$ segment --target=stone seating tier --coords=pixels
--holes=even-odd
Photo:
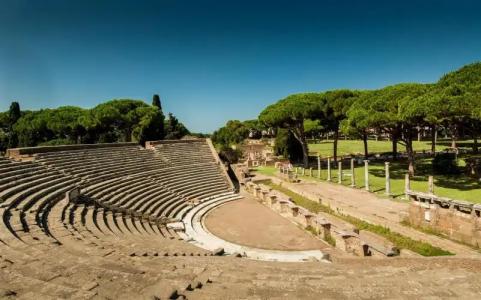
[[[33,161],[23,162],[0,158],[0,251],[2,258],[8,254],[25,260],[40,261],[46,259],[52,260],[36,267],[38,271],[47,273],[50,266],[62,267],[68,265],[76,285],[78,280],[75,276],[79,270],[91,270],[98,273],[105,266],[115,263],[132,266],[131,257],[143,257],[152,253],[156,255],[210,255],[210,251],[206,251],[179,239],[176,231],[168,228],[163,218],[180,219],[192,208],[194,203],[232,190],[209,146],[203,140],[200,146],[194,145],[195,150],[189,151],[189,145],[184,145],[171,155],[155,149],[144,149],[134,145],[117,145],[111,148],[105,146],[82,149],[73,148],[67,151],[60,151],[63,147],[52,147],[42,148],[39,153],[34,149],[16,151],[15,158]],[[81,192],[69,200],[65,195],[77,189]],[[65,298],[65,295],[52,293],[47,298]],[[74,295],[88,298],[92,296],[80,294]],[[86,291],[79,286],[75,291]],[[171,161],[163,160],[163,157],[170,157]],[[38,297],[44,296],[43,288]]]

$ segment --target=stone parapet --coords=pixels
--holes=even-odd
[[[47,146],[31,147],[15,148],[7,149],[6,156],[12,159],[20,159],[26,157],[33,156],[34,154],[52,152],[67,151],[87,149],[91,149],[108,148],[116,147],[135,146],[139,143],[129,142],[127,143],[110,143],[88,144],[60,145],[56,146]]]

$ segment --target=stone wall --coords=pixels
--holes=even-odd
[[[162,140],[150,141],[146,141],[145,146],[145,148],[149,149],[153,149],[156,145],[163,144],[175,144],[184,143],[201,142],[205,142],[210,139],[200,138],[194,138],[192,139],[172,140]]]
[[[25,156],[30,156],[39,153],[66,151],[78,150],[87,149],[93,149],[113,147],[135,146],[139,144],[134,142],[130,142],[128,143],[110,143],[88,144],[61,145],[55,146],[45,146],[33,147],[15,148],[7,149],[6,156],[12,159],[19,159]]]
[[[420,227],[433,229],[451,238],[477,247],[481,245],[481,205],[436,196],[431,194],[409,191],[405,192],[411,200],[408,219],[411,224]]]

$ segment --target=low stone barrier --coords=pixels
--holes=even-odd
[[[47,146],[30,147],[16,148],[11,148],[6,150],[6,156],[12,159],[20,159],[26,156],[26,157],[34,155],[34,154],[50,152],[69,151],[77,150],[90,149],[111,148],[115,147],[136,146],[138,145],[138,143],[132,142],[127,142],[125,143],[110,143],[88,144],[77,144],[69,145]]]
[[[481,205],[453,199],[438,196],[428,193],[416,192],[407,190],[406,194],[411,201],[410,204],[408,218],[409,223],[415,226],[426,228],[430,228],[446,235],[451,238],[477,247],[481,245]]]
[[[358,230],[351,224],[345,222],[325,213],[314,214],[304,208],[297,205],[288,197],[282,193],[271,189],[269,186],[252,182],[246,182],[246,191],[254,195],[257,200],[278,213],[283,216],[307,229],[308,228],[320,238],[331,243],[335,242],[335,247],[340,249],[348,253],[359,256],[391,256],[399,254],[399,253],[392,244],[383,238],[372,235],[365,235],[372,237],[368,240],[363,240],[360,235]]]

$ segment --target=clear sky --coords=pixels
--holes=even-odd
[[[142,99],[150,103],[153,93],[160,94],[164,109],[172,112],[193,131],[211,132],[230,119],[254,119],[265,106],[292,93],[340,88],[370,89],[401,82],[434,82],[443,74],[467,63],[481,60],[481,1],[442,0],[396,1],[343,0],[321,1],[249,1],[204,1],[200,0],[136,1],[81,0],[75,1],[0,0],[0,110],[6,110],[13,99],[19,101],[23,109],[74,105],[92,107],[103,101],[115,98]]]

